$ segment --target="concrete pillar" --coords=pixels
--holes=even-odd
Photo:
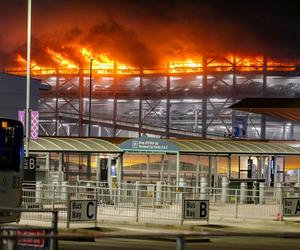
[[[179,152],[175,155],[177,156],[176,159],[176,184],[178,187],[179,181],[180,167],[180,154]]]
[[[96,181],[99,182],[101,178],[100,177],[101,173],[100,164],[100,156],[98,153],[96,156]]]
[[[228,202],[228,195],[229,181],[227,177],[222,177],[222,190],[221,197],[222,203],[224,203]]]
[[[161,156],[161,168],[160,181],[163,181],[164,177],[164,160],[165,162],[164,157],[166,156],[162,155]]]
[[[266,172],[265,176],[265,180],[267,187],[270,187],[270,178],[271,170],[270,172],[271,164],[271,158],[269,155],[267,158],[268,162],[268,165],[267,163],[265,174]]]
[[[207,199],[207,188],[208,184],[207,179],[206,177],[201,177],[200,188],[200,200],[204,200]]]
[[[276,200],[277,201],[281,201],[282,197],[282,183],[278,182],[276,183],[275,184],[274,189]]]
[[[150,155],[147,155],[147,167],[146,178],[146,182],[149,183],[149,178],[150,164]]]
[[[214,188],[218,188],[218,158],[216,155],[214,158]]]
[[[240,203],[243,204],[246,202],[247,183],[243,182],[241,182],[240,187]]]
[[[199,180],[200,168],[200,156],[197,156],[196,171],[196,189],[198,193],[199,184]]]
[[[231,177],[231,156],[229,155],[227,159],[228,174],[227,175],[228,179],[232,178]]]
[[[261,182],[259,184],[259,204],[264,204],[265,202],[265,183]]]
[[[162,182],[160,181],[159,180],[156,184],[156,204],[159,205],[161,204],[162,198]]]
[[[61,172],[63,171],[63,153],[59,153],[59,162],[58,171]]]
[[[208,177],[207,175],[208,179],[208,186],[211,187],[212,185],[212,172],[213,160],[213,156],[209,156],[208,169]]]

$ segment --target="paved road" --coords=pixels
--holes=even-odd
[[[212,237],[209,242],[187,242],[185,250],[199,250],[203,249],[208,250],[232,250],[236,249],[251,250],[255,249],[264,250],[288,250],[299,249],[300,243],[300,239],[277,238],[255,237],[217,237]],[[167,241],[139,240],[117,239],[102,239],[95,242],[59,241],[59,249],[64,250],[77,250],[81,249],[94,250],[98,249],[107,250],[130,250],[134,249],[139,250],[151,250],[172,249],[176,249],[176,243]]]

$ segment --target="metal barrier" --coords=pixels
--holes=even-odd
[[[234,189],[227,189],[226,193],[222,188],[194,187],[179,187],[171,185],[159,185],[135,183],[118,183],[113,187],[109,188],[106,183],[89,182],[79,183],[76,185],[68,185],[65,183],[45,184],[26,184],[23,189],[23,207],[28,208],[36,208],[55,209],[60,211],[59,216],[60,222],[67,222],[67,218],[68,200],[77,199],[92,199],[97,200],[98,208],[97,210],[98,220],[108,219],[115,220],[121,218],[128,218],[137,221],[156,221],[161,222],[165,220],[172,220],[180,222],[182,215],[182,200],[183,194],[186,199],[201,199],[205,198],[210,200],[210,218],[216,219],[220,218],[273,219],[277,213],[281,211],[281,198],[274,198],[273,187],[272,190],[265,188],[260,191],[246,190]],[[38,215],[37,220],[49,220],[49,218],[44,218]],[[282,190],[279,188],[278,193],[282,196]],[[34,216],[32,215],[29,219],[34,220]],[[21,219],[27,219],[25,214]]]
[[[18,249],[18,245],[29,245],[36,246],[39,242],[33,242],[37,239],[42,239],[49,238],[49,244],[47,249],[52,250],[57,250],[58,246],[56,237],[58,232],[58,211],[51,210],[47,209],[30,209],[18,208],[0,207],[0,211],[9,211],[22,212],[22,214],[26,213],[42,215],[40,214],[51,214],[53,215],[49,218],[51,222],[51,227],[24,227],[8,225],[4,224],[0,226],[0,249],[7,250],[13,250]],[[50,233],[46,233],[47,230]],[[22,238],[25,241],[21,241]]]

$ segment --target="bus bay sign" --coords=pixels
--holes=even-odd
[[[70,200],[69,203],[69,207],[68,211],[69,213],[68,215],[69,221],[96,221],[97,217],[97,201],[95,200]]]
[[[283,216],[300,216],[300,198],[284,198],[283,201]]]
[[[190,200],[184,199],[183,204],[183,220],[207,220],[208,222],[209,214],[209,200]]]

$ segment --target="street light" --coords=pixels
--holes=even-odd
[[[92,100],[92,70],[93,58],[91,58],[90,61],[90,76],[89,91],[89,120],[88,133],[89,138],[91,134],[91,114],[92,104],[91,106]]]
[[[26,115],[25,120],[26,118],[25,127],[25,140],[26,138],[25,147],[25,156],[28,157],[29,155],[29,134],[30,114],[30,77],[31,73],[30,72],[31,62],[30,58],[31,50],[30,52],[31,44],[31,0],[28,0],[28,6],[27,25],[27,69],[26,88]]]

